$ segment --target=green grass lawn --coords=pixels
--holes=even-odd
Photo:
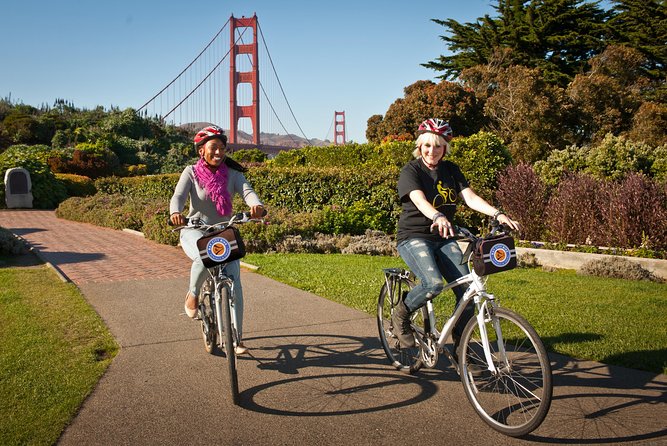
[[[0,268],[0,445],[53,445],[89,393],[90,393],[119,349],[99,317],[83,298],[74,285],[62,283],[52,270],[43,265],[29,268]]]
[[[499,298],[501,304],[522,314],[537,330],[549,350],[569,356],[659,373],[667,373],[667,284],[581,276],[570,270],[548,272],[537,269],[516,269],[489,277],[488,290]],[[277,280],[374,315],[380,288],[383,283],[382,268],[405,266],[399,258],[354,255],[278,254],[272,255],[251,254],[243,260],[260,267],[258,272]],[[436,301],[439,318],[449,314],[453,306],[454,294],[450,292]]]

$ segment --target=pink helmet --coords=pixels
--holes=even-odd
[[[227,138],[225,134],[223,129],[215,125],[211,125],[204,128],[198,131],[194,137],[194,143],[197,148],[209,140],[215,138],[220,139],[226,146],[227,142]]]
[[[451,128],[448,123],[441,119],[436,118],[432,118],[426,120],[421,123],[418,129],[418,133],[433,133],[437,135],[443,136],[448,143],[453,137],[453,133]]]

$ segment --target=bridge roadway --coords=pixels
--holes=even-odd
[[[182,306],[189,262],[179,249],[150,242],[134,234],[58,219],[52,211],[24,210],[1,210],[0,224],[29,241],[63,276],[72,280],[106,323],[122,349],[60,439],[59,445],[250,445],[382,445],[415,444],[504,445],[547,444],[667,444],[667,377],[552,354],[556,386],[552,408],[544,424],[526,439],[507,438],[485,426],[474,413],[453,370],[427,371],[411,377],[391,369],[377,340],[375,320],[371,316],[250,272],[243,272],[247,311],[245,337],[252,354],[239,360],[240,408],[231,404],[223,359],[205,353],[198,324],[185,317]]]

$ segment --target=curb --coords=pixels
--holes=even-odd
[[[640,265],[655,275],[663,279],[667,279],[667,260],[614,255],[595,253],[586,253],[563,251],[516,247],[517,256],[526,253],[533,254],[538,262],[543,266],[565,269],[572,269],[579,270],[584,263],[594,260],[621,258]]]
[[[12,233],[15,238],[21,241],[24,245],[28,247],[29,252],[33,254],[48,267],[52,269],[60,279],[63,283],[73,283],[66,274],[55,265],[48,261],[44,257],[40,251],[32,246],[32,245],[19,235]]]

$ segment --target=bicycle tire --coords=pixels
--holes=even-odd
[[[238,382],[236,357],[234,345],[234,337],[231,314],[231,303],[228,295],[229,290],[226,286],[222,286],[220,292],[222,311],[225,349],[228,367],[228,372],[233,402],[235,405],[239,405],[239,389]]]
[[[414,348],[401,349],[397,338],[393,333],[393,328],[391,318],[394,306],[399,302],[397,296],[401,296],[402,292],[411,289],[413,284],[406,279],[401,278],[396,281],[391,281],[394,290],[389,294],[386,283],[382,286],[379,297],[377,307],[377,320],[379,335],[383,348],[391,364],[397,369],[403,372],[411,374],[417,372],[423,365],[420,352],[419,341]]]
[[[202,334],[205,350],[210,354],[217,355],[221,352],[218,344],[217,319],[215,315],[215,307],[213,289],[213,282],[211,278],[207,278],[202,287],[200,295],[201,295],[200,310]]]
[[[523,317],[508,309],[485,307],[485,325],[488,335],[492,359],[496,368],[495,374],[488,370],[488,364],[484,354],[480,336],[480,330],[475,317],[468,322],[462,333],[460,351],[460,375],[466,395],[478,415],[492,428],[508,436],[521,437],[533,431],[543,422],[550,408],[553,388],[551,365],[545,348],[536,331]],[[507,364],[502,360],[499,346],[503,345],[507,356]],[[500,333],[504,343],[498,343],[498,336],[494,326],[500,327]]]

